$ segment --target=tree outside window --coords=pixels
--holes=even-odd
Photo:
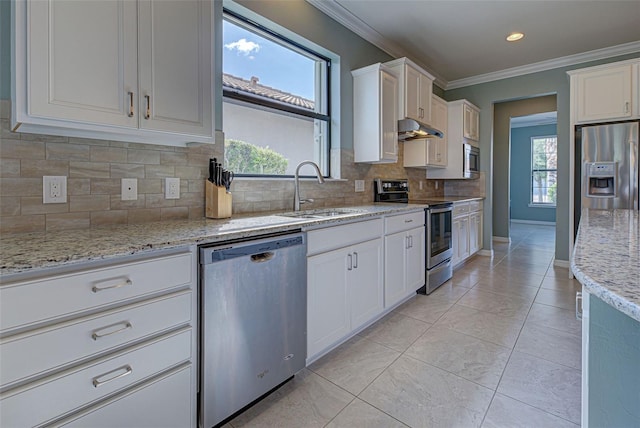
[[[537,136],[531,138],[531,196],[530,201],[531,205],[544,206],[556,206],[557,192],[557,136]]]

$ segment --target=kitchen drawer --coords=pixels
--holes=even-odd
[[[383,234],[383,223],[382,218],[377,218],[372,220],[368,220],[342,225],[313,230],[307,232],[307,255],[312,255],[336,249],[381,237]]]
[[[30,333],[9,337],[0,341],[0,353],[2,360],[0,367],[0,383],[3,387],[27,377],[39,374],[45,371],[63,366],[136,340],[189,323],[192,319],[192,292],[187,290],[180,292],[99,314],[59,324]]]
[[[458,203],[454,203],[453,208],[453,217],[460,215],[465,214],[469,212],[469,202],[462,202]]]
[[[43,279],[0,286],[0,325],[3,332],[14,328],[44,321],[61,316],[73,314],[149,294],[181,285],[192,284],[192,274],[195,262],[191,253],[176,255],[117,265],[70,274],[54,276]]]
[[[473,212],[482,210],[483,208],[483,202],[484,201],[480,200],[469,201],[469,212]]]
[[[189,327],[178,332],[141,344],[122,352],[79,367],[67,372],[3,394],[0,403],[0,427],[29,427],[44,423],[65,414],[75,411],[81,407],[108,396],[174,366],[191,359],[192,339],[192,332]],[[154,403],[159,407],[163,406],[164,402]]]
[[[385,217],[385,235],[393,234],[394,233],[411,229],[425,224],[425,210],[406,214]]]
[[[181,366],[128,391],[62,421],[55,422],[55,426],[86,428],[86,427],[97,428],[130,427],[143,428],[171,428],[196,426],[195,413],[195,388],[192,384],[193,366],[189,365]]]

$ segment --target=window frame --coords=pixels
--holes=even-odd
[[[530,151],[531,157],[529,177],[530,179],[530,187],[529,185],[530,193],[529,202],[528,206],[531,208],[556,208],[557,204],[557,192],[556,195],[556,202],[533,202],[533,189],[534,179],[533,177],[535,172],[549,172],[556,171],[556,186],[557,184],[557,176],[558,168],[554,168],[534,169],[534,140],[555,138],[556,142],[556,161],[557,163],[558,143],[558,139],[557,134],[550,134],[548,135],[538,135],[530,137]]]
[[[322,104],[326,106],[326,114],[319,113],[263,97],[251,95],[235,89],[228,89],[222,86],[222,103],[227,99],[238,102],[246,106],[254,105],[260,109],[280,111],[303,118],[325,121],[326,134],[324,152],[326,163],[326,173],[322,176],[329,179],[331,175],[331,126],[332,122],[331,113],[331,59],[324,55],[271,29],[227,8],[223,8],[222,20],[227,20],[235,25],[239,25],[249,31],[253,32],[262,37],[273,40],[277,43],[283,43],[324,61],[324,77],[325,83],[322,89]],[[236,177],[249,178],[293,178],[293,175],[263,174],[236,174]],[[304,178],[316,176],[308,175],[299,175]],[[224,64],[221,71],[224,73]]]

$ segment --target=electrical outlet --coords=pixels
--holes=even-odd
[[[121,201],[133,200],[137,200],[138,197],[137,192],[137,178],[123,178],[121,181]]]
[[[365,188],[364,180],[355,180],[355,192],[364,192]]]
[[[67,176],[43,176],[43,204],[52,203],[67,203]]]
[[[174,178],[167,177],[165,180],[165,199],[180,199],[180,178]]]

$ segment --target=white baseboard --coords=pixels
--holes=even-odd
[[[567,260],[562,260],[554,259],[553,265],[556,266],[566,268],[570,268],[570,262]]]
[[[511,242],[511,238],[509,237],[505,237],[493,236],[492,239],[493,241],[500,242],[505,242],[509,243]]]
[[[541,221],[527,220],[514,219],[510,219],[510,222],[515,223],[523,224],[542,225],[555,226],[556,222]]]
[[[484,249],[480,249],[477,254],[481,256],[485,256],[492,257],[494,256],[494,252],[493,249],[489,250]]]

